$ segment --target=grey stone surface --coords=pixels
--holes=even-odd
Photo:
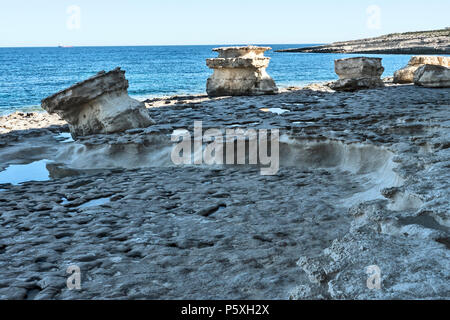
[[[379,78],[373,77],[371,78],[362,78],[344,79],[340,79],[330,84],[330,88],[336,91],[343,91],[352,92],[360,90],[368,89],[372,89],[384,86],[384,82]]]
[[[0,247],[0,299],[359,299],[448,299],[450,279],[449,240],[449,103],[450,89],[431,89],[406,85],[361,91],[356,93],[294,90],[274,96],[215,98],[198,96],[148,100],[146,104],[158,125],[122,133],[83,137],[78,142],[63,143],[55,137],[69,128],[60,124],[47,128],[25,129],[30,117],[11,119],[8,124],[17,123],[23,129],[0,135],[0,167],[47,158],[64,170],[54,170],[55,166],[47,166],[54,179],[44,182],[26,182],[20,185],[0,184]],[[167,163],[167,150],[171,149],[170,134],[179,128],[192,129],[195,120],[203,120],[204,128],[281,128],[281,168],[276,176],[261,176],[259,167],[243,166],[212,167],[200,166],[174,167]],[[74,264],[81,268],[81,291],[68,291],[66,268]],[[367,289],[367,266],[376,265],[381,269],[381,290]],[[98,206],[82,207],[95,199],[110,199]],[[289,111],[281,114],[260,111],[279,107]]]
[[[414,76],[414,84],[420,86],[432,88],[450,88],[450,68],[442,66],[430,65],[425,65],[420,67],[415,71]]]

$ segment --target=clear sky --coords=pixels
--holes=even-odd
[[[450,26],[450,0],[370,0],[313,0],[307,1],[295,0],[92,0],[0,0],[0,46],[51,46],[64,45],[85,46],[140,45],[219,44],[279,44],[324,43],[368,37],[396,32],[437,29]]]

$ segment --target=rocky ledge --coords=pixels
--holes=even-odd
[[[316,53],[350,53],[373,54],[450,54],[450,29],[445,29],[441,30],[413,32],[391,34],[374,38],[350,41],[338,42],[326,45],[302,48],[280,50],[277,52],[293,52]]]
[[[48,160],[49,181],[28,181],[21,184],[0,183],[0,299],[368,299],[449,299],[450,269],[450,186],[450,148],[449,89],[433,89],[407,85],[393,85],[354,93],[320,90],[320,85],[299,90],[289,90],[273,96],[207,98],[203,96],[154,99],[146,102],[149,113],[156,123],[150,127],[112,134],[101,134],[70,142],[60,136],[69,130],[59,121],[44,129],[32,121],[38,114],[8,116],[8,126],[21,124],[20,128],[0,135],[0,162],[2,166],[23,165],[44,159]],[[171,136],[175,129],[191,129],[196,120],[202,120],[204,128],[280,129],[280,171],[275,176],[261,176],[259,168],[250,166],[170,166]],[[81,290],[67,290],[67,270],[71,264],[81,268]],[[378,269],[380,278],[379,288],[366,285]]]

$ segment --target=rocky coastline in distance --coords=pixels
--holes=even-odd
[[[440,30],[422,31],[399,33],[384,35],[379,37],[348,41],[337,42],[330,44],[310,47],[279,50],[275,52],[300,53],[345,53],[368,54],[450,54],[450,28],[446,28]]]

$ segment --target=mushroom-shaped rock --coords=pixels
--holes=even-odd
[[[380,79],[385,69],[382,65],[382,58],[355,57],[357,58],[351,58],[335,60],[335,71],[340,79],[334,82],[329,86],[336,91],[354,91],[362,89],[368,89],[380,87],[384,87],[384,82]]]
[[[407,66],[395,72],[394,77],[394,83],[405,84],[414,82],[414,74],[421,66],[426,65],[435,65],[450,68],[450,57],[436,56],[413,56],[410,60]]]
[[[246,47],[227,47],[212,49],[219,54],[219,58],[207,59],[207,66],[214,70],[214,74],[207,80],[207,91],[208,95],[213,97],[222,96],[235,96],[277,94],[278,89],[273,79],[267,74],[266,69],[270,63],[270,58],[264,56],[264,52],[272,48],[268,47],[244,46]]]
[[[125,77],[125,71],[118,68],[109,72],[101,71],[96,75],[82,82],[76,84],[47,98],[42,101],[42,108],[51,114],[56,113],[63,119],[68,122],[73,137],[84,136],[95,134],[106,134],[120,132],[130,129],[148,127],[154,123],[143,103],[129,97],[128,90],[129,84]]]
[[[414,75],[414,81],[415,85],[432,88],[450,88],[450,68],[442,66],[434,65],[429,65],[427,64],[422,66],[417,69]]]

